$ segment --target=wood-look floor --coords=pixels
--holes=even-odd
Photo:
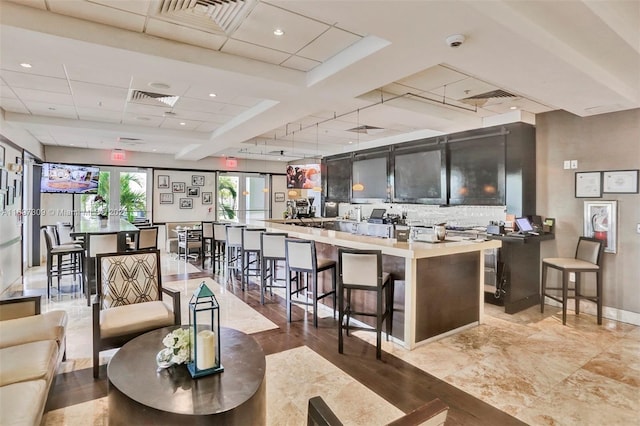
[[[304,345],[312,349],[367,387],[404,412],[408,412],[435,398],[439,398],[450,407],[446,425],[523,425],[521,421],[419,369],[383,351],[381,362],[375,359],[375,347],[355,337],[345,337],[344,355],[338,353],[337,321],[332,318],[319,318],[319,325],[317,329],[312,326],[311,316],[305,321],[305,311],[294,307],[292,323],[287,323],[284,300],[275,296],[264,305],[260,305],[260,293],[258,285],[250,284],[247,291],[241,291],[238,282],[227,284],[227,288],[251,307],[276,324],[279,328],[253,334],[267,355]],[[58,375],[54,383],[47,404],[46,411],[56,409],[107,396],[106,366],[102,366],[100,378],[94,381],[91,368]],[[163,282],[212,276],[211,272],[163,276]],[[224,282],[220,276],[219,282]]]

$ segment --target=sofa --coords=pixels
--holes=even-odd
[[[166,222],[165,225],[166,242],[165,243],[165,251],[168,253],[178,253],[178,234],[176,233],[177,227],[182,227],[180,228],[188,227],[192,228],[196,225],[201,227],[201,222]]]
[[[0,299],[0,425],[40,425],[51,386],[59,366],[66,356],[66,347],[65,334],[67,323],[67,314],[63,311],[40,312],[41,301],[39,296]]]

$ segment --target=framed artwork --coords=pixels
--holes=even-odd
[[[5,148],[2,146],[0,146],[0,167],[4,167],[5,165]]]
[[[212,192],[202,192],[202,203],[203,205],[212,204]]]
[[[20,197],[22,194],[22,181],[19,179],[14,179],[14,189],[15,195],[16,197]]]
[[[601,172],[575,172],[575,198],[597,198],[602,197]]]
[[[0,190],[8,189],[8,171],[4,169],[0,170]]]
[[[180,209],[192,209],[193,207],[193,199],[191,198],[180,198]]]
[[[205,177],[202,175],[192,175],[192,185],[195,186],[204,186],[205,181]]]
[[[603,172],[603,192],[608,193],[639,193],[638,182],[639,171],[637,170],[625,170],[607,171]]]
[[[169,176],[167,175],[158,175],[158,179],[157,188],[160,189],[167,189],[169,188],[170,180]]]
[[[160,204],[173,204],[174,200],[173,197],[173,193],[160,193]]]
[[[199,197],[200,195],[200,188],[191,186],[192,187],[187,187],[187,196],[190,197]]]
[[[584,201],[584,236],[599,239],[606,243],[604,251],[608,253],[617,253],[617,201]]]
[[[285,200],[285,193],[283,192],[275,192],[274,195],[275,202],[284,202]]]
[[[172,192],[177,193],[184,193],[185,191],[185,183],[183,182],[173,182],[172,185]]]

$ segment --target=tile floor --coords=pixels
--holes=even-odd
[[[640,327],[604,319],[602,326],[597,326],[594,316],[583,314],[577,317],[570,313],[566,327],[562,325],[559,310],[551,307],[542,315],[536,306],[515,315],[506,315],[500,307],[487,304],[485,308],[486,324],[417,348],[411,352],[390,342],[384,342],[383,350],[532,425],[640,425]],[[269,425],[304,424],[308,392],[325,394],[336,412],[343,412],[348,424],[382,424],[402,414],[401,412],[308,348],[304,347],[267,356],[268,391],[286,395],[287,414],[268,412]],[[91,354],[90,309],[81,297],[63,295],[45,303],[43,310],[63,308],[69,312],[68,362],[62,367],[69,369],[89,368]],[[210,280],[206,280],[221,297],[221,304],[233,306],[221,323],[250,333],[275,327],[273,323]],[[86,418],[94,418],[94,424],[106,424],[106,406],[104,398],[45,414],[44,425],[86,424]],[[309,370],[307,366],[319,364],[325,369],[335,369],[346,387],[362,387],[358,391],[364,398],[351,399],[323,387],[323,370]],[[42,268],[34,268],[25,275],[27,293],[42,291],[47,284]],[[194,266],[163,256],[163,275],[198,271]],[[181,291],[184,305],[202,279],[186,279],[164,284]],[[290,363],[287,368],[309,377],[308,384],[303,390],[291,384],[292,379],[299,385],[299,375],[276,375],[274,367],[283,362]],[[374,406],[378,408],[370,416],[349,418],[348,413]],[[371,342],[373,334],[356,332],[358,337]],[[114,353],[103,352],[103,363]],[[297,392],[285,392],[293,387]]]

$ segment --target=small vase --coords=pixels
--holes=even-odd
[[[156,358],[156,362],[159,369],[164,369],[169,367],[174,364],[172,360],[173,356],[173,350],[170,348],[164,348],[157,353]]]
[[[101,229],[107,227],[108,223],[108,218],[106,217],[100,217],[99,220]]]

